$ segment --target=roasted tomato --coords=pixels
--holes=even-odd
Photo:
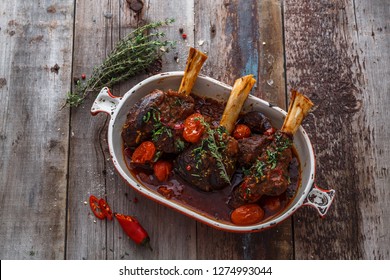
[[[205,129],[204,124],[203,126],[202,122],[204,119],[202,115],[198,113],[195,113],[186,118],[184,125],[183,137],[187,142],[194,143],[198,142],[201,137],[202,136]]]
[[[137,147],[132,155],[132,162],[135,163],[143,164],[151,161],[154,157],[156,152],[156,148],[153,142],[149,141],[146,141],[142,143]]]
[[[157,179],[161,182],[163,182],[167,180],[173,168],[173,166],[171,162],[163,160],[158,160],[153,166],[154,173]]]
[[[263,219],[265,214],[264,211],[259,205],[255,204],[247,204],[239,207],[234,210],[231,215],[231,220],[234,224],[243,226],[255,224],[259,222]]]
[[[241,139],[249,137],[251,135],[251,131],[249,127],[247,125],[241,124],[237,124],[232,134],[235,139]]]

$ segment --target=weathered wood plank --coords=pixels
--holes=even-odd
[[[296,87],[309,96],[316,105],[305,126],[312,140],[317,158],[317,183],[324,187],[334,187],[337,191],[337,199],[326,219],[322,220],[317,217],[313,210],[302,209],[296,213],[294,221],[295,245],[295,258],[300,259],[389,259],[389,185],[389,147],[388,140],[390,127],[384,123],[388,117],[389,94],[389,82],[382,79],[389,75],[389,54],[382,51],[389,48],[388,24],[389,12],[388,2],[382,1],[367,2],[363,1],[305,1],[285,0],[285,11],[286,58],[288,85]],[[377,118],[379,111],[382,115],[382,121],[378,123]]]
[[[108,150],[106,134],[108,129],[105,124],[106,116],[90,117],[89,112],[93,99],[92,97],[86,101],[84,106],[72,111],[72,130],[70,162],[69,209],[68,242],[67,258],[78,259],[82,258],[93,259],[181,259],[195,258],[195,222],[181,215],[140,196],[128,186],[124,182],[116,172],[111,162]],[[166,19],[168,14],[175,19],[175,23],[163,30],[167,33],[167,37],[176,40],[180,39],[179,27],[185,27],[192,26],[192,2],[170,1],[168,5],[161,6],[159,1],[152,1],[144,2],[142,9],[136,12],[130,8],[129,1],[107,1],[100,5],[79,1],[76,7],[76,26],[75,43],[74,72],[78,77],[82,72],[90,74],[94,65],[98,65],[114,46],[116,42],[130,31],[138,26],[148,22]],[[138,246],[128,239],[116,221],[94,223],[89,208],[83,204],[90,194],[102,196],[106,194],[107,201],[116,212],[137,216],[150,235],[153,252]],[[180,41],[177,48],[164,56],[162,71],[184,69],[185,59],[177,63],[174,57],[186,56],[188,51],[185,41]],[[114,88],[113,94],[121,96],[139,81],[147,77],[146,73],[134,78]],[[173,11],[172,7],[181,7]]]
[[[69,117],[68,110],[60,110],[63,103],[65,94],[69,87],[71,67],[73,20],[73,1],[3,1],[0,10],[0,123],[0,203],[2,210],[0,214],[0,259],[64,259],[66,200],[66,185],[68,138],[68,125]]]
[[[104,148],[101,143],[106,137],[104,127],[106,116],[102,114],[95,117],[90,116],[90,108],[95,96],[90,95],[83,105],[71,110],[71,129],[69,163],[68,211],[67,244],[66,259],[105,259],[109,253],[107,246],[106,222],[96,219],[89,208],[88,199],[91,194],[102,198],[106,192],[106,180],[104,174],[109,158],[105,157]],[[108,53],[111,47],[112,13],[110,5],[111,1],[101,1],[98,6],[94,1],[76,1],[73,67],[73,76],[80,79],[82,72],[88,76],[92,73],[93,67],[100,64]]]
[[[279,1],[266,0],[262,1],[219,1],[195,1],[195,45],[208,54],[209,58],[205,64],[203,72],[214,78],[229,84],[233,84],[235,79],[247,74],[254,74],[257,81],[256,87],[253,94],[284,108],[286,103],[284,75],[283,36],[281,7]],[[262,233],[242,234],[225,233],[202,225],[198,226],[198,258],[203,259],[292,259],[292,247],[291,220],[287,221],[274,228]]]
[[[354,61],[353,67],[355,76],[354,83],[361,94],[358,98],[358,107],[362,110],[357,112],[353,119],[352,128],[354,135],[354,144],[353,149],[356,160],[355,176],[357,180],[357,199],[359,207],[359,240],[361,240],[360,250],[362,259],[390,259],[390,173],[390,127],[387,122],[390,118],[390,80],[385,77],[390,77],[390,6],[388,1],[360,1],[355,1],[349,6],[347,19],[356,26],[356,37],[353,37],[353,48],[351,55]]]

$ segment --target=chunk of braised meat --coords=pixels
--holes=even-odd
[[[195,95],[193,95],[193,96],[195,103],[195,111],[199,112],[200,113],[206,118],[209,123],[211,123],[215,122],[217,127],[219,123],[220,119],[225,107],[225,104],[221,102],[211,98],[203,97]]]
[[[281,132],[278,132],[272,136],[273,140],[269,145],[263,148],[262,152],[251,165],[250,169],[244,170],[245,176],[242,183],[233,189],[229,202],[229,204],[233,209],[245,204],[257,202],[263,195],[276,196],[285,192],[289,185],[289,166],[292,159],[292,137]]]
[[[222,127],[215,129],[207,129],[201,140],[197,143],[190,146],[177,157],[175,164],[175,172],[186,181],[192,185],[204,191],[218,190],[230,185],[230,181],[235,171],[235,167],[238,153],[238,142],[232,137],[227,135]]]
[[[267,147],[271,141],[269,136],[255,134],[255,135],[245,138],[238,140],[239,149],[238,158],[238,163],[239,165],[247,168],[251,166]]]
[[[261,113],[257,111],[251,111],[241,116],[238,122],[246,125],[251,129],[252,133],[261,134],[262,134],[269,129],[273,128],[272,127],[270,120],[264,115]]]
[[[129,111],[127,115],[127,120],[123,126],[121,135],[124,142],[127,147],[135,147],[146,140],[150,140],[154,142],[158,151],[169,153],[177,153],[183,151],[185,143],[182,138],[182,123],[187,116],[191,115],[194,111],[194,99],[190,96],[180,96],[177,92],[170,90],[167,93],[160,90],[155,90],[137,102]]]

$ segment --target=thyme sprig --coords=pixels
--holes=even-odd
[[[99,91],[103,86],[111,87],[138,74],[152,66],[157,60],[161,58],[161,49],[165,49],[174,45],[173,41],[162,40],[165,34],[156,30],[159,27],[172,23],[174,19],[168,19],[165,21],[160,21],[147,24],[136,29],[118,42],[113,50],[103,62],[102,64],[94,68],[92,75],[85,83],[78,82],[72,92],[68,92],[66,102],[70,107],[76,107],[81,104],[89,93]]]
[[[211,155],[215,160],[220,173],[219,172],[220,177],[228,183],[230,183],[230,178],[225,167],[224,160],[221,153],[226,147],[225,143],[223,141],[223,134],[227,132],[223,127],[219,127],[216,129],[211,129],[209,124],[202,118],[195,118],[195,120],[199,120],[204,127],[207,137],[203,138],[200,146],[193,150],[195,158],[197,161],[196,167],[198,170],[201,159],[206,152],[205,148],[207,147]],[[219,139],[217,144],[216,137]]]

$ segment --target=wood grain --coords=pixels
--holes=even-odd
[[[284,63],[283,52],[283,33],[281,7],[279,1],[224,1],[195,1],[195,42],[204,42],[199,48],[207,53],[208,58],[203,69],[211,77],[232,85],[238,77],[249,74],[253,74],[257,80],[256,88],[251,92],[255,95],[265,99],[284,108],[286,103],[284,76],[283,67]],[[291,227],[291,221],[289,220],[266,232],[247,234],[235,234],[222,232],[200,225],[198,227],[198,259],[291,259],[293,254]],[[269,30],[272,30],[272,37],[268,34]],[[207,246],[203,244],[213,244],[213,246]]]
[[[389,163],[383,161],[383,153],[389,150],[388,138],[390,127],[383,122],[378,123],[373,119],[380,111],[383,115],[383,120],[388,119],[389,91],[389,81],[382,82],[383,77],[389,74],[389,55],[380,51],[389,47],[388,27],[389,10],[386,1],[367,2],[363,1],[301,1],[289,0],[284,2],[285,14],[286,58],[288,85],[299,89],[310,97],[316,105],[305,126],[314,146],[317,162],[316,182],[323,187],[334,187],[337,192],[337,199],[327,217],[321,221],[310,209],[301,209],[294,217],[295,259],[389,259],[389,228],[389,174]]]
[[[0,259],[292,259],[390,259],[390,146],[389,142],[390,70],[390,13],[388,1],[340,0],[331,1],[289,0],[215,0],[129,1],[123,0],[79,1],[13,1],[5,0],[0,7],[0,164]],[[309,96],[315,105],[303,124],[312,142],[316,156],[316,182],[320,187],[336,189],[336,200],[324,220],[312,209],[302,208],[280,225],[261,233],[239,234],[221,232],[140,196],[124,183],[111,164],[107,143],[107,117],[103,114],[93,117],[88,113],[94,99],[92,94],[80,108],[61,108],[75,77],[79,78],[83,72],[89,77],[94,66],[102,62],[118,40],[143,23],[174,17],[175,23],[163,29],[170,40],[177,40],[177,48],[168,50],[163,57],[161,71],[184,70],[189,46],[193,46],[208,54],[208,59],[200,72],[231,85],[239,77],[254,73],[257,83],[251,93],[283,108],[287,106],[287,90],[294,88]],[[92,194],[106,198],[114,211],[137,216],[150,235],[153,251],[138,247],[125,236],[117,221],[100,221],[93,216],[88,205],[88,197]],[[112,89],[115,95],[122,96],[134,85],[152,73],[144,73]],[[186,40],[181,37],[180,28],[187,36]]]
[[[354,109],[360,109],[354,116],[352,126],[354,141],[353,149],[356,160],[355,178],[357,178],[357,199],[359,211],[359,223],[360,259],[390,259],[390,251],[388,247],[390,243],[390,162],[386,159],[386,155],[390,155],[390,127],[387,123],[390,118],[389,108],[390,104],[390,80],[384,77],[390,77],[390,55],[388,51],[381,51],[390,49],[390,10],[388,1],[377,1],[369,2],[360,0],[353,2],[352,8],[346,9],[349,13],[348,17],[356,29],[356,37],[352,38],[353,46],[350,54],[353,59],[354,83],[359,90],[358,105]]]
[[[2,210],[0,214],[0,259],[60,259],[64,257],[66,201],[66,178],[68,158],[68,135],[69,117],[68,110],[60,110],[69,86],[72,50],[72,30],[73,1],[30,2],[20,1],[3,1],[1,5],[0,32],[0,136],[0,203]]]
[[[70,133],[69,174],[68,199],[67,244],[66,259],[106,259],[110,251],[107,245],[106,221],[101,221],[95,218],[91,211],[88,203],[90,194],[99,197],[104,197],[106,193],[106,180],[104,172],[109,162],[104,152],[105,147],[101,143],[105,137],[105,128],[106,116],[102,114],[93,118],[89,112],[94,97],[92,93],[83,104],[71,111]],[[74,35],[73,76],[79,79],[84,72],[87,77],[91,74],[94,66],[100,64],[112,47],[111,43],[113,16],[111,1],[102,1],[97,6],[94,1],[76,1],[75,22],[76,26]],[[106,200],[111,203],[110,197]]]

